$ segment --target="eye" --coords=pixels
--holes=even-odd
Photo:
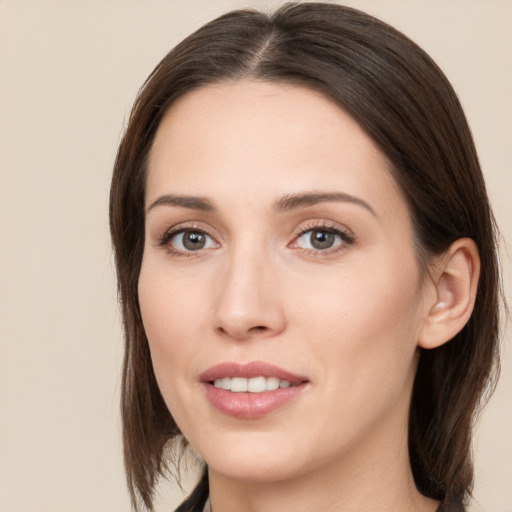
[[[162,245],[168,245],[173,250],[179,252],[191,252],[216,247],[216,243],[208,234],[201,230],[181,229],[181,230],[169,233],[167,233],[162,241]]]
[[[317,226],[317,227],[303,231],[298,235],[296,240],[293,245],[307,250],[320,251],[328,251],[343,245],[349,244],[353,242],[353,238],[341,230],[333,227],[327,227]]]

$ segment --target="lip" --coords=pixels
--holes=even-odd
[[[219,411],[229,416],[241,419],[255,419],[267,415],[297,398],[306,388],[309,380],[305,377],[290,372],[272,364],[259,361],[245,363],[225,362],[209,368],[200,375],[200,379],[204,391],[211,404]],[[237,393],[215,387],[212,382],[216,379],[226,377],[241,377],[250,378],[259,376],[270,377],[276,377],[283,380],[288,380],[293,386],[286,388],[279,388],[275,390],[258,393],[243,392]]]
[[[287,380],[294,384],[299,384],[308,380],[306,377],[294,374],[290,372],[272,364],[260,361],[255,361],[246,363],[226,362],[213,366],[202,373],[199,378],[203,382],[210,382],[216,379],[226,377],[240,377],[251,378],[260,376],[269,377],[276,377],[280,379]]]

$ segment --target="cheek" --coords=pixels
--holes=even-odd
[[[301,337],[305,341],[304,350],[315,363],[318,388],[323,390],[317,408],[324,413],[318,415],[318,420],[326,418],[320,429],[328,433],[331,439],[358,439],[387,418],[402,418],[406,415],[416,368],[416,343],[418,316],[418,292],[415,286],[391,286],[391,281],[363,273],[346,275],[344,285],[330,287],[324,294],[328,299],[319,299],[317,294],[309,294],[303,309],[310,314],[302,316],[307,319],[302,325]],[[339,433],[339,425],[343,425],[343,434]]]
[[[325,280],[326,285],[322,287],[308,286],[310,292],[302,295],[301,303],[296,302],[294,316],[304,318],[299,328],[304,331],[302,335],[308,342],[308,349],[315,352],[326,368],[336,366],[338,371],[327,372],[321,377],[330,385],[354,391],[346,395],[355,397],[372,389],[377,394],[386,387],[384,382],[399,389],[410,375],[416,350],[416,342],[421,322],[421,290],[416,277],[417,273],[415,263],[406,261],[397,266],[391,258],[389,263],[383,260],[375,267],[379,271],[373,271],[369,267],[359,270],[352,267],[349,273],[340,272],[339,279]]]
[[[202,313],[201,292],[194,284],[188,281],[182,285],[179,278],[157,265],[152,266],[151,262],[142,266],[138,288],[139,300],[144,327],[149,344],[153,366],[157,380],[162,390],[170,389],[169,380],[180,381],[180,373],[197,351],[195,343],[201,341],[199,319],[204,318]]]
[[[188,425],[188,404],[193,403],[194,397],[193,392],[197,390],[197,384],[190,371],[197,363],[196,359],[200,351],[199,345],[204,337],[200,335],[199,319],[201,315],[200,291],[189,283],[185,294],[176,275],[170,276],[168,270],[158,265],[143,264],[138,286],[139,300],[144,328],[147,336],[155,378],[165,403],[179,427],[188,432],[194,424]]]

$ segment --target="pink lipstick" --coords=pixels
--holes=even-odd
[[[243,364],[231,362],[219,364],[203,372],[200,376],[206,395],[213,406],[223,413],[230,416],[243,419],[252,419],[264,416],[295,399],[307,387],[308,379],[267,363],[257,361]]]

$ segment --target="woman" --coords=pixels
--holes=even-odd
[[[188,442],[206,463],[203,478],[179,511],[298,510],[463,510],[471,489],[473,472],[470,449],[472,420],[497,366],[499,285],[494,224],[471,135],[458,100],[446,78],[426,54],[398,31],[359,11],[332,4],[287,4],[270,16],[253,11],[236,11],[216,19],[187,38],[165,57],[146,82],[136,102],[116,160],[111,195],[111,223],[126,336],[122,405],[126,469],[134,506],[140,497],[149,510],[157,477],[165,473],[170,462],[163,449],[171,440]]]

